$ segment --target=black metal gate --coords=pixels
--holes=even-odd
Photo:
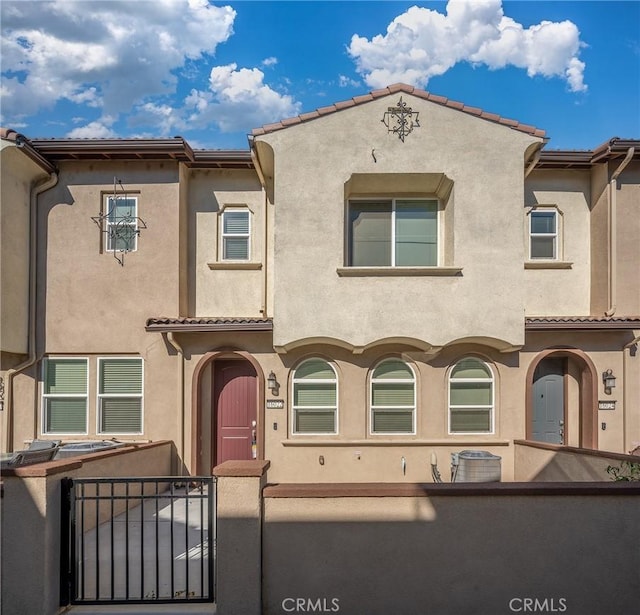
[[[105,478],[63,479],[62,486],[61,604],[213,602],[214,598],[215,558],[215,480],[211,477],[154,477],[150,478]]]

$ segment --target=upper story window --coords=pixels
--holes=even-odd
[[[225,209],[222,214],[221,251],[221,260],[244,261],[250,260],[250,215],[248,209]]]
[[[297,434],[337,434],[337,376],[332,366],[322,359],[314,358],[303,361],[294,372],[292,402],[293,418],[292,433]]]
[[[43,361],[43,389],[42,410],[43,414],[42,431],[46,434],[87,434],[88,361],[84,358],[48,358]]]
[[[488,433],[494,433],[494,381],[493,374],[489,366],[481,360],[476,358],[465,358],[457,363],[452,369],[449,379],[449,433],[465,434]]]
[[[128,195],[126,196],[106,196],[106,220],[107,250],[111,251],[128,252],[137,250],[138,224],[138,197]]]
[[[438,265],[438,199],[372,199],[370,200],[353,200],[349,202],[348,237],[348,265],[352,267],[434,267]]]
[[[559,258],[559,247],[558,243],[559,234],[558,230],[559,224],[557,209],[537,209],[531,211],[529,215],[529,237],[530,239],[529,256],[531,260],[542,259],[551,260],[555,260]]]
[[[376,434],[393,434],[397,433],[410,434],[415,433],[416,396],[416,386],[414,373],[408,365],[399,359],[389,359],[380,363],[374,370],[371,377],[370,407],[371,411],[371,433]]]
[[[113,434],[142,434],[143,365],[142,359],[137,357],[115,358],[98,358],[98,432]]]

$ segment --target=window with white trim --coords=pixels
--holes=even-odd
[[[98,434],[142,434],[143,369],[142,359],[134,357],[111,357],[98,359]]]
[[[348,266],[357,267],[417,267],[438,266],[438,199],[371,199],[369,200],[353,200],[349,201],[348,236]]]
[[[337,377],[333,367],[323,359],[313,358],[305,361],[296,368],[292,382],[293,391],[292,398],[292,434],[337,434],[337,413],[338,409],[337,396]]]
[[[530,260],[557,260],[559,257],[558,234],[558,212],[554,209],[533,209],[529,215],[529,236],[530,240],[529,253]]]
[[[105,206],[107,214],[105,222],[106,226],[107,243],[106,250],[111,251],[128,252],[137,250],[138,224],[138,197],[129,195],[125,196],[106,196],[106,202]]]
[[[221,260],[240,261],[248,261],[250,258],[250,246],[251,228],[250,213],[248,209],[226,209],[222,212],[221,231]]]
[[[43,415],[42,430],[43,434],[87,434],[88,368],[88,361],[84,358],[46,358],[43,362],[43,382],[42,409]]]
[[[387,359],[378,364],[371,374],[370,388],[371,434],[414,434],[416,430],[415,422],[416,416],[416,383],[414,374],[410,366],[400,359]]]
[[[449,434],[463,434],[494,433],[494,378],[490,367],[483,361],[477,358],[469,357],[459,361],[452,369],[449,378]]]

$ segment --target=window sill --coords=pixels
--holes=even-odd
[[[207,263],[208,267],[213,270],[262,270],[262,263],[258,262],[239,262],[225,261],[221,262]]]
[[[523,264],[525,269],[572,269],[573,262],[562,261],[544,260],[538,261],[527,261]]]
[[[469,437],[453,436],[448,439],[428,439],[384,438],[379,436],[374,439],[334,440],[324,439],[320,436],[317,440],[305,439],[296,439],[282,440],[281,444],[286,447],[290,446],[297,447],[334,447],[399,446],[466,446],[508,446],[512,443],[507,440],[492,439],[488,434],[486,437],[478,437],[472,441]]]
[[[360,277],[387,276],[392,277],[415,276],[461,277],[463,269],[458,267],[340,267],[336,270],[339,277]]]

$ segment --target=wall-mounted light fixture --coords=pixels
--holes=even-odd
[[[611,368],[602,373],[602,378],[604,386],[605,393],[610,395],[613,389],[616,385],[616,378],[613,374]]]
[[[280,384],[279,384],[273,371],[271,371],[268,376],[267,381],[267,386],[271,391],[272,395],[277,395],[279,390]]]

